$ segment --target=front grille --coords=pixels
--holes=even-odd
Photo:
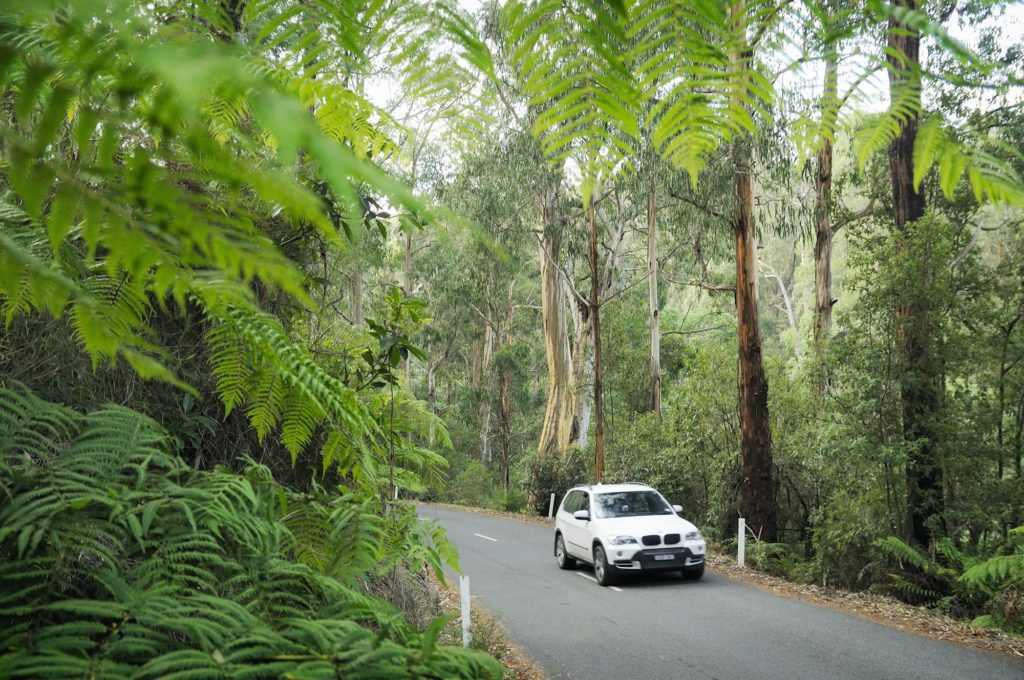
[[[642,542],[644,545],[651,546],[659,545],[661,542],[660,536],[656,535],[646,535],[642,537]]]
[[[679,543],[681,538],[679,534],[672,533],[664,535],[664,543],[667,545],[671,545]]]
[[[642,569],[662,570],[669,569],[677,569],[686,564],[687,558],[691,557],[690,551],[685,548],[656,548],[643,550],[634,555],[634,559],[638,560]],[[655,556],[665,556],[670,555],[672,559],[659,559]]]
[[[645,555],[668,554],[690,554],[689,550],[685,548],[653,548],[649,549],[641,550],[640,554]]]

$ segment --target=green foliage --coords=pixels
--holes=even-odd
[[[507,4],[508,43],[522,89],[530,105],[538,112],[533,121],[533,131],[546,155],[559,165],[570,156],[578,156],[584,175],[583,197],[585,202],[599,179],[608,178],[621,171],[621,164],[629,164],[640,129],[636,104],[639,98],[632,75],[625,62],[627,35],[619,17],[604,2],[585,1],[576,3],[542,2],[531,6],[520,2]],[[567,33],[575,36],[570,42],[564,39]]]
[[[922,37],[935,43],[940,55],[951,58],[966,75],[930,73],[918,62],[892,48],[886,48],[876,64],[871,65],[862,77],[879,66],[885,68],[893,85],[888,111],[869,118],[857,133],[857,158],[862,169],[871,158],[884,150],[907,126],[920,124],[913,150],[914,184],[917,188],[930,169],[937,164],[941,190],[950,199],[958,183],[966,176],[975,199],[979,204],[985,201],[1019,206],[1024,204],[1021,179],[1012,163],[984,146],[992,143],[985,133],[960,124],[956,128],[938,112],[923,112],[921,101],[922,88],[930,80],[942,82],[955,77],[959,84],[1003,89],[1016,80],[1012,66],[982,57],[951,36],[948,30],[924,10],[897,4],[876,1],[867,4],[868,20],[890,22],[890,31],[903,32],[914,39]],[[1018,151],[1010,148],[1009,155],[1016,156]]]
[[[16,94],[15,113],[0,122],[0,132],[11,155],[3,173],[10,189],[0,193],[4,231],[0,236],[0,294],[8,324],[14,314],[35,310],[68,316],[92,362],[126,360],[139,375],[185,385],[168,368],[168,351],[155,343],[149,324],[152,314],[174,302],[183,310],[187,301],[201,305],[217,323],[231,325],[218,336],[220,391],[229,412],[245,394],[256,397],[247,410],[261,438],[277,425],[292,456],[311,441],[315,424],[327,416],[361,438],[363,418],[350,390],[334,383],[269,321],[255,312],[254,289],[306,299],[304,274],[279,245],[309,233],[338,249],[364,211],[355,184],[363,183],[410,211],[422,209],[410,192],[371,163],[369,157],[392,148],[380,131],[369,124],[373,107],[349,90],[316,78],[331,62],[317,41],[324,26],[354,33],[347,15],[328,3],[297,3],[286,14],[294,23],[283,23],[272,3],[252,3],[238,19],[241,30],[260,34],[250,47],[207,37],[233,35],[237,29],[218,3],[200,3],[188,20],[163,22],[159,12],[177,13],[173,6],[140,13],[129,3],[81,3],[63,11],[44,2],[30,12],[16,7],[0,17],[0,50],[5,56],[5,87]],[[300,168],[322,178],[343,210],[333,214],[295,172]],[[268,353],[289,366],[279,381],[267,378]],[[232,356],[232,335],[248,343],[257,356]],[[300,55],[311,66],[299,75],[283,66]],[[296,44],[296,28],[317,27]],[[248,357],[255,366],[237,364]]]
[[[574,155],[582,167],[584,204],[595,186],[633,168],[642,131],[649,135],[655,149],[675,166],[688,172],[695,184],[710,154],[737,134],[754,131],[753,111],[765,111],[773,96],[772,85],[749,56],[748,30],[766,32],[778,17],[767,3],[749,3],[744,16],[732,16],[726,6],[684,1],[623,3],[617,7],[589,0],[575,3],[510,3],[506,10],[507,40],[520,85],[535,113],[532,129],[546,155],[559,164]],[[575,37],[572,41],[562,40],[567,31]]]
[[[555,507],[557,508],[567,490],[575,485],[585,483],[587,479],[586,460],[589,460],[580,449],[571,448],[561,456],[551,456],[537,457],[534,453],[523,462],[526,473],[526,488],[530,503],[530,511],[541,516],[547,516],[549,508],[551,493],[555,494]]]
[[[1001,554],[997,554],[983,561],[976,561],[959,576],[959,581],[968,586],[983,591],[989,598],[990,622],[1003,628],[1018,633],[1024,633],[1024,551],[1024,527],[1017,527],[1009,532],[1008,540],[1000,549]]]
[[[933,557],[893,536],[875,540],[874,546],[885,556],[893,559],[900,570],[887,573],[890,581],[888,588],[903,598],[915,603],[935,603],[942,598],[949,595],[966,558],[946,539],[942,539],[936,546],[937,555]],[[938,556],[945,557],[945,565],[936,560]]]
[[[0,645],[0,675],[7,677],[61,677],[96,674],[105,677],[374,677],[500,677],[498,664],[477,652],[436,646],[437,625],[419,634],[387,603],[361,594],[357,579],[395,567],[397,558],[440,566],[442,554],[451,555],[440,534],[425,527],[417,534],[414,513],[408,508],[384,520],[376,507],[352,495],[296,494],[274,483],[266,468],[253,463],[242,476],[225,471],[195,472],[169,451],[169,437],[155,421],[115,405],[83,416],[40,400],[23,389],[0,391],[0,474],[2,481],[0,548],[5,586],[0,604],[5,623]],[[410,548],[417,535],[427,541]]]
[[[374,433],[373,423],[366,408],[352,389],[318,365],[305,347],[293,341],[273,316],[254,311],[206,302],[206,306],[211,323],[207,338],[211,352],[212,369],[217,378],[217,392],[228,414],[237,406],[245,406],[248,416],[260,439],[279,426],[283,443],[294,461],[297,454],[309,444],[319,424],[326,423],[336,432],[344,432],[356,449],[364,446],[363,442]],[[333,461],[324,455],[325,466]]]
[[[765,112],[774,96],[772,83],[760,69],[750,41],[754,35],[768,31],[779,16],[769,3],[757,1],[745,3],[744,16],[731,16],[729,5],[685,1],[662,2],[642,0],[631,4],[629,34],[633,42],[631,54],[640,91],[651,106],[645,120],[654,146],[665,159],[689,174],[694,185],[712,153],[737,135],[754,132],[754,112]]]
[[[480,461],[469,461],[467,466],[453,479],[452,484],[455,502],[478,507],[486,506],[486,501],[492,489],[496,484],[493,473],[488,470]]]

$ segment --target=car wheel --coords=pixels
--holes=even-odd
[[[576,563],[575,559],[569,556],[566,550],[562,536],[560,534],[556,536],[555,547],[555,552],[556,562],[559,568],[565,570],[572,569]]]
[[[595,546],[594,551],[594,571],[597,582],[603,586],[613,585],[616,581],[616,575],[613,567],[608,564],[603,547],[599,546]]]
[[[692,567],[682,570],[682,575],[685,580],[697,580],[701,579],[704,573],[704,565],[703,563],[698,566]]]

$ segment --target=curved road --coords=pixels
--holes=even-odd
[[[552,553],[553,531],[548,527],[429,506],[419,506],[420,517],[438,520],[460,551],[462,571],[469,576],[474,606],[482,606],[503,623],[512,638],[554,678],[578,679],[631,678],[638,680],[815,678],[844,679],[1024,679],[1024,662],[900,631],[834,609],[773,595],[708,571],[700,582],[687,582],[671,574],[626,579],[615,589],[598,587],[587,567],[563,572],[556,567]]]

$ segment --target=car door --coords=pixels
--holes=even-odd
[[[564,519],[564,531],[567,551],[571,554],[588,561],[592,560],[588,527],[589,527],[590,521],[576,519],[573,515],[577,510],[586,510],[590,513],[590,494],[585,491],[579,490],[572,493],[578,494],[571,500],[572,504],[566,503],[566,511],[567,515]]]

